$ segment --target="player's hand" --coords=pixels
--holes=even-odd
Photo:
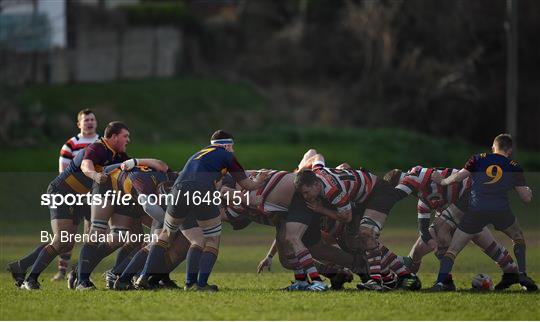
[[[306,203],[307,207],[316,213],[322,213],[323,209],[324,211],[324,207],[319,199],[315,201],[310,202],[306,201]]]
[[[262,272],[265,267],[267,267],[268,271],[271,271],[272,257],[268,256],[267,256],[259,263],[257,269],[257,273],[259,274]]]
[[[121,167],[120,165],[121,170],[125,171],[129,171],[134,168],[137,164],[137,160],[135,159],[130,159],[123,162],[122,161]]]
[[[438,172],[437,171],[433,171],[431,175],[431,180],[433,181],[437,184],[441,184],[441,182],[443,179],[442,175]]]
[[[336,169],[340,169],[343,170],[352,169],[352,167],[347,163],[344,163],[340,164],[340,165],[336,167]]]
[[[93,179],[96,183],[101,184],[105,183],[107,181],[108,177],[107,175],[103,173],[95,172]]]

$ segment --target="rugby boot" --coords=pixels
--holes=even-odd
[[[22,284],[20,288],[22,289],[29,290],[39,290],[40,288],[40,284],[36,279],[30,278],[28,279],[26,279]]]
[[[96,290],[96,288],[93,282],[89,280],[87,281],[83,281],[78,284],[76,288],[77,291],[83,291]]]
[[[528,291],[530,292],[534,292],[538,290],[538,287],[534,281],[524,273],[520,273],[519,276],[519,282],[522,287],[523,288]]]
[[[196,291],[203,292],[217,292],[218,290],[218,289],[217,285],[207,284],[208,285],[202,286],[197,285],[196,287]]]
[[[283,289],[283,290],[290,291],[304,291],[308,289],[309,283],[306,281],[295,281],[290,283],[292,284],[288,286]]]
[[[147,276],[143,275],[141,275],[134,284],[135,288],[139,290],[145,290],[156,289],[149,283],[149,279]]]
[[[451,283],[447,284],[440,282],[438,282],[431,287],[432,288],[427,289],[427,291],[432,292],[440,292],[455,291],[456,289],[454,284],[453,281]]]
[[[20,267],[18,260],[17,262],[13,262],[8,264],[6,268],[6,270],[10,273],[12,277],[15,282],[15,287],[20,288],[21,287],[25,280],[26,272],[23,272],[23,271]]]
[[[503,273],[503,275],[500,282],[495,286],[495,290],[499,291],[502,290],[509,288],[511,285],[520,283],[520,278],[518,273]]]
[[[104,273],[105,279],[105,285],[107,289],[113,289],[116,279],[117,281],[118,276],[111,271],[113,270],[109,270]]]
[[[329,290],[329,289],[328,285],[321,281],[317,280],[315,280],[308,286],[306,290],[309,291],[317,292],[321,292]]]
[[[171,280],[169,275],[167,273],[167,275],[163,277],[159,280],[158,285],[159,288],[170,289],[178,289],[179,287],[174,280]]]
[[[66,278],[67,284],[68,289],[75,289],[77,285],[78,274],[77,267],[75,264],[72,268],[72,270],[68,273]]]
[[[380,282],[373,279],[371,279],[364,283],[357,284],[357,288],[360,290],[377,291],[388,291],[391,289],[390,288],[381,284]]]
[[[409,290],[414,291],[419,290],[423,287],[422,286],[421,282],[417,275],[416,275],[412,273],[407,275],[399,277],[398,282],[398,288],[405,290]],[[449,284],[454,285],[454,284],[452,280],[445,284]]]
[[[130,280],[126,281],[124,281],[119,278],[114,282],[112,289],[117,290],[135,290],[135,286],[133,284]]]

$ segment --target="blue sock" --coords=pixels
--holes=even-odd
[[[151,246],[145,265],[140,275],[148,276],[159,272],[161,267],[163,266],[165,254],[167,250],[166,243],[159,240],[155,245]]]
[[[98,245],[86,243],[82,246],[78,262],[78,282],[79,284],[85,281],[89,281],[89,278],[92,270],[91,267],[92,266],[97,254],[99,253],[98,249]]]
[[[445,256],[441,259],[440,264],[440,268],[437,280],[437,283],[443,283],[447,280],[448,276],[452,270],[452,269],[454,262],[450,257]]]
[[[518,266],[519,273],[523,273],[522,274],[526,272],[526,255],[525,257],[526,251],[526,245],[523,243],[516,243],[514,246],[514,252]]]
[[[37,280],[37,279],[41,273],[51,262],[58,254],[55,248],[51,245],[47,245],[42,249],[37,258],[35,262],[29,275],[29,278]]]
[[[205,251],[204,253],[203,251],[200,260],[200,265],[198,279],[198,285],[202,287],[208,285],[208,280],[213,268],[217,258],[217,255],[211,252]]]
[[[47,245],[49,245],[46,243],[42,243],[44,244],[41,244],[25,257],[18,261],[18,263],[23,272],[26,272],[28,268],[32,266],[38,257],[42,249]]]
[[[122,281],[128,281],[139,272],[142,270],[148,257],[148,250],[145,248],[142,249],[141,248],[129,263],[122,273],[120,277],[121,282]]]
[[[198,275],[202,250],[199,246],[191,246],[187,252],[186,261],[186,285],[190,285],[194,284],[198,282]]]
[[[128,248],[124,246],[119,253],[116,260],[115,266],[113,267],[111,271],[116,275],[120,275],[125,269],[129,264],[133,258],[137,253],[140,249],[141,248],[136,248],[130,247]],[[127,253],[127,250],[129,250],[129,253]]]

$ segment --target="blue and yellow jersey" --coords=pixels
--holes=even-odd
[[[214,188],[214,183],[220,180],[223,175],[230,173],[238,183],[247,177],[243,168],[238,162],[234,154],[228,151],[224,148],[218,145],[211,145],[199,151],[192,156],[190,158],[185,165],[176,182],[196,182],[210,188]]]
[[[467,162],[464,168],[472,173],[473,182],[471,191],[470,208],[471,211],[509,212],[510,209],[507,192],[517,186],[524,186],[526,183],[523,174],[523,169],[514,161],[500,154],[488,153],[483,153],[472,156]]]

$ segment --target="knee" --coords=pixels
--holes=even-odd
[[[74,243],[72,242],[67,242],[53,241],[53,243],[51,243],[51,246],[60,254],[62,254],[68,252],[72,250],[74,246]]]
[[[299,237],[294,235],[286,235],[284,239],[285,243],[290,247],[294,248],[302,244],[302,243]]]
[[[204,250],[207,251],[215,253],[217,255],[219,248],[219,243],[220,239],[219,236],[213,236],[211,237],[205,237],[205,243]]]

